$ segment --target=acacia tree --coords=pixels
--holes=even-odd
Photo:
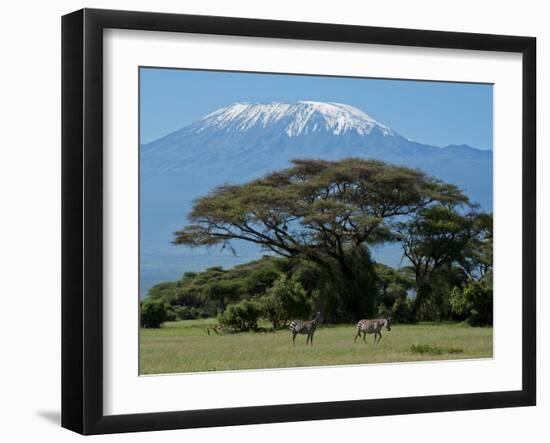
[[[343,308],[342,319],[354,320],[360,316],[371,315],[374,310],[375,286],[372,263],[369,252],[369,246],[394,239],[393,227],[399,219],[435,205],[467,202],[467,198],[456,187],[429,176],[418,170],[387,164],[380,161],[349,158],[338,161],[309,160],[293,160],[293,166],[245,184],[219,186],[207,195],[196,200],[188,218],[190,223],[176,233],[174,243],[192,246],[206,246],[219,245],[231,247],[232,240],[245,240],[284,257],[298,257],[315,263],[339,283],[337,293]]]
[[[466,258],[480,244],[483,228],[486,224],[485,218],[487,214],[479,214],[473,210],[469,212],[460,211],[461,204],[447,202],[421,209],[407,220],[398,224],[396,230],[403,249],[404,254],[410,262],[416,285],[416,295],[412,308],[412,317],[417,318],[420,307],[429,300],[434,290],[435,277],[446,268],[456,263],[462,264],[463,269],[470,268],[472,262]]]

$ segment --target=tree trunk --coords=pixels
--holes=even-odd
[[[420,282],[417,286],[416,296],[413,303],[412,310],[412,316],[414,320],[422,320],[422,318],[418,318],[418,315],[423,302],[428,299],[431,291],[429,284],[425,282]]]
[[[349,258],[339,261],[342,281],[339,291],[345,313],[344,321],[355,321],[366,318],[372,318],[375,313],[375,308],[376,290],[374,268],[368,252],[364,251],[359,251],[357,257],[356,254],[351,253]]]

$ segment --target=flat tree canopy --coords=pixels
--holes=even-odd
[[[310,260],[349,284],[348,309],[357,311],[354,317],[366,309],[360,307],[359,298],[368,296],[363,288],[357,288],[355,282],[362,271],[354,268],[358,251],[368,254],[369,246],[394,239],[394,227],[407,216],[432,206],[468,204],[468,199],[457,187],[425,174],[421,171],[374,160],[348,158],[337,161],[313,160],[293,160],[293,166],[245,184],[235,185],[228,184],[215,188],[211,193],[196,200],[188,218],[190,223],[176,233],[174,243],[192,246],[206,246],[219,245],[231,247],[231,240],[245,240],[284,257],[298,257]]]

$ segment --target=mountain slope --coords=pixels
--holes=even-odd
[[[141,210],[141,267],[143,275],[150,271],[151,275],[172,268],[176,278],[184,271],[222,263],[229,265],[255,257],[260,253],[248,245],[241,245],[236,249],[246,257],[236,259],[216,251],[190,251],[186,248],[170,246],[173,232],[185,224],[185,217],[194,199],[209,192],[212,188],[225,182],[243,183],[271,171],[287,167],[294,158],[319,158],[331,160],[347,157],[371,158],[421,169],[432,175],[459,186],[473,200],[487,210],[492,210],[492,151],[483,151],[464,145],[452,145],[442,148],[411,141],[357,108],[344,104],[301,101],[290,103],[236,103],[213,112],[196,122],[155,141],[141,146],[140,152]],[[165,274],[162,278],[150,277],[151,281],[166,280]],[[151,284],[142,281],[142,291]],[[398,260],[393,252],[389,260]]]

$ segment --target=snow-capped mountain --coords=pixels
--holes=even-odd
[[[279,167],[288,163],[289,157],[333,155],[325,150],[337,147],[346,149],[379,145],[382,138],[387,140],[383,144],[394,143],[402,138],[391,129],[375,120],[363,111],[345,104],[301,101],[292,103],[237,103],[218,109],[196,122],[142,147],[143,170],[153,174],[180,173],[193,168],[199,154],[202,163],[211,165],[220,162],[237,162],[242,165],[251,160],[250,171],[254,173],[273,165],[274,159]]]
[[[262,103],[258,104],[244,103],[235,103],[227,107],[221,108],[206,116],[189,129],[193,132],[200,132],[210,129],[245,132],[254,130],[258,128],[264,129],[268,128],[286,133],[288,137],[296,137],[317,132],[327,132],[335,135],[339,135],[353,131],[360,135],[370,134],[374,129],[384,135],[394,135],[393,131],[387,127],[379,123],[367,114],[356,108],[345,104],[308,101],[299,101],[295,103]]]
[[[183,226],[194,199],[207,193],[216,186],[226,182],[247,182],[268,172],[287,167],[294,158],[318,158],[332,160],[348,157],[373,158],[420,169],[462,188],[470,198],[487,210],[492,210],[492,151],[483,151],[464,145],[437,147],[411,141],[361,110],[345,104],[299,101],[290,103],[237,103],[215,110],[201,119],[164,137],[140,147],[140,179],[142,276],[154,268],[154,277],[142,282],[142,290],[146,290],[154,282],[176,278],[185,270],[197,269],[197,261],[205,260],[213,266],[223,263],[228,266],[234,264],[228,257],[221,261],[219,253],[211,258],[200,251],[191,254],[186,248],[169,246],[174,231]],[[162,258],[162,265],[145,269],[152,261],[143,259],[147,254]],[[166,256],[174,256],[174,262],[166,263]],[[160,269],[164,273],[162,278],[156,274]],[[166,274],[166,269],[173,269],[173,274]],[[426,131],[430,130],[430,122],[426,122]],[[241,262],[255,257],[247,256]]]

